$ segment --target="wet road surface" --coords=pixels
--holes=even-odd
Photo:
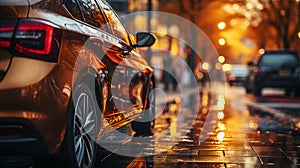
[[[274,90],[267,90],[263,92],[263,96],[258,98],[251,95],[246,95],[243,88],[234,86],[230,88],[226,87],[226,95],[222,95],[209,91],[201,93],[201,105],[195,121],[193,121],[193,126],[188,130],[183,129],[179,130],[171,123],[176,124],[176,104],[171,104],[171,111],[163,114],[156,122],[156,131],[161,132],[164,130],[164,136],[156,137],[152,139],[149,146],[153,147],[152,151],[157,150],[162,153],[149,157],[137,157],[133,158],[114,155],[98,164],[98,167],[113,167],[117,159],[119,164],[124,163],[119,167],[134,167],[177,168],[219,167],[281,167],[300,167],[300,145],[299,122],[300,109],[299,105],[300,101],[299,98],[289,98],[282,96],[280,91]],[[172,136],[176,132],[182,131],[182,136]],[[217,99],[216,104],[210,104],[210,99]],[[224,99],[226,103],[222,106]],[[188,110],[183,113],[189,113]]]
[[[185,106],[185,103],[189,104],[192,98],[184,100],[180,100],[176,99],[170,103],[168,105],[155,121],[155,135],[151,137],[143,137],[142,140],[127,139],[125,140],[113,134],[108,135],[106,139],[110,146],[114,146],[113,151],[109,151],[99,147],[98,152],[97,161],[95,167],[108,168],[152,168],[168,168],[231,167],[253,168],[266,167],[300,167],[300,134],[299,130],[300,126],[300,98],[286,97],[282,96],[283,92],[276,90],[265,90],[262,97],[255,97],[250,94],[245,94],[244,88],[237,86],[230,87],[226,86],[226,94],[217,92],[218,89],[202,89],[199,99],[200,105],[195,112],[189,106]],[[17,158],[1,158],[0,160],[11,161],[8,165],[18,162],[15,167],[40,167],[38,166],[29,164],[35,161],[27,157]],[[131,134],[130,127],[125,127],[122,131],[127,134]],[[142,149],[138,154],[131,156],[129,154],[135,152],[137,148]],[[58,167],[54,164],[49,162],[49,167]],[[120,155],[120,153],[126,154],[131,157]],[[176,93],[170,93],[175,98]]]

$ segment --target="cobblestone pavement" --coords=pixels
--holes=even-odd
[[[245,168],[268,167],[300,167],[300,134],[293,124],[286,122],[287,118],[278,118],[264,109],[249,105],[243,99],[241,95],[230,92],[230,96],[227,96],[206,92],[201,93],[201,105],[196,120],[190,120],[178,121],[178,109],[186,115],[193,115],[189,109],[180,108],[178,104],[172,103],[168,107],[169,111],[156,120],[156,136],[149,139],[149,143],[145,149],[137,158],[123,157],[116,155],[111,157],[97,166],[111,166],[117,161],[124,164],[118,167],[131,167],[180,168],[217,167],[241,167]],[[189,130],[178,126],[184,124],[186,124],[192,121],[192,126]],[[216,99],[216,104],[210,104],[210,99]],[[152,152],[155,155],[148,157],[142,157]]]

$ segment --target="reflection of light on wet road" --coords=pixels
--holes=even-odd
[[[258,129],[258,125],[257,122],[250,121],[249,124],[249,128],[254,129],[252,130],[257,130]]]
[[[170,135],[172,136],[176,136],[177,134],[177,119],[174,117],[171,118],[170,129]]]
[[[217,105],[220,110],[223,109],[224,109],[225,103],[225,96],[223,95],[219,95],[218,98]]]
[[[130,163],[128,167],[145,167],[147,162],[152,163],[149,167],[154,167],[158,168],[167,167],[241,167],[248,168],[273,166],[274,167],[299,167],[298,153],[298,144],[300,144],[300,140],[292,138],[297,131],[287,135],[282,132],[278,135],[277,131],[273,133],[269,130],[263,131],[259,131],[262,124],[266,124],[262,128],[266,128],[276,124],[269,114],[262,110],[257,110],[244,101],[249,99],[244,94],[243,88],[239,87],[232,87],[228,95],[208,92],[201,94],[201,103],[208,106],[202,106],[195,121],[191,121],[188,116],[185,121],[179,116],[180,108],[182,111],[182,115],[189,116],[189,109],[183,106],[177,101],[168,105],[168,111],[163,112],[161,117],[156,120],[155,127],[160,131],[145,151],[151,154],[157,153],[153,158],[143,160],[138,158],[133,161],[135,163]],[[295,130],[300,130],[300,125],[299,120],[293,120]],[[186,127],[186,122],[193,122],[193,126],[191,129]],[[274,130],[287,131],[274,126]],[[281,123],[285,125],[290,123]],[[267,102],[259,102],[264,104]],[[293,142],[296,146],[292,146]]]
[[[219,120],[225,119],[224,118],[224,113],[225,112],[221,111],[217,113],[217,116]]]
[[[207,114],[208,110],[207,108],[202,108],[201,112],[202,110],[202,114]]]
[[[217,96],[217,101],[215,105],[214,104],[213,109],[218,110],[224,110],[225,106],[225,96],[221,94]]]
[[[209,96],[208,98],[208,92],[203,92],[202,99],[202,103],[201,103],[203,107],[209,106],[208,105]]]
[[[218,101],[225,103],[225,96],[223,95],[218,95]]]
[[[225,133],[223,132],[218,132],[217,137],[218,141],[222,141],[220,142],[224,141],[225,135]]]
[[[226,128],[224,123],[218,123],[218,126],[219,130],[224,131]]]

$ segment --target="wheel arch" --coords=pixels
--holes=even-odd
[[[104,87],[108,85],[108,79],[107,74],[105,69],[103,68],[99,70],[96,70],[93,66],[89,66],[82,69],[78,74],[76,78],[73,83],[72,95],[73,95],[73,91],[75,91],[78,86],[82,83],[90,84],[91,82],[95,84],[95,88],[90,88],[93,93],[93,90],[99,107],[101,111],[105,110],[105,105],[107,100],[108,94],[108,90],[107,92],[108,87]]]

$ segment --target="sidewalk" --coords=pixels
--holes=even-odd
[[[177,129],[179,136],[174,136],[172,128],[172,123],[167,131],[164,131],[164,135],[156,136],[155,139],[151,145],[153,148],[145,151],[145,154],[150,151],[163,152],[158,155],[156,155],[142,159],[138,158],[134,159],[131,163],[131,165],[149,164],[156,168],[195,168],[202,167],[206,168],[214,167],[226,168],[228,167],[240,168],[280,167],[300,167],[300,146],[299,148],[300,139],[295,136],[287,135],[289,134],[267,132],[263,133],[256,131],[255,126],[250,120],[249,116],[243,115],[234,109],[226,109],[224,112],[226,119],[221,119],[217,121],[213,120],[209,120],[209,122],[216,122],[216,128],[211,131],[206,131],[204,125],[207,120],[207,113],[201,109],[191,129]],[[200,140],[205,132],[208,136],[204,141]],[[169,117],[172,118],[172,111]]]

